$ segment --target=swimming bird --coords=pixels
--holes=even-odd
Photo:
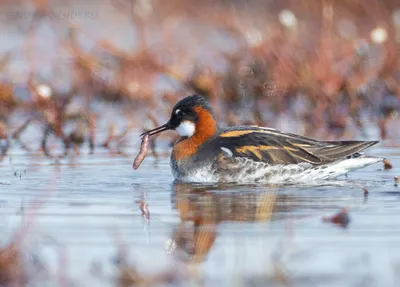
[[[142,134],[151,136],[167,130],[174,130],[181,136],[173,148],[170,162],[173,175],[176,180],[183,182],[214,183],[249,183],[260,182],[267,183],[306,182],[320,180],[334,179],[349,172],[383,160],[382,158],[367,156],[362,153],[363,150],[378,143],[378,141],[319,141],[291,133],[286,133],[270,128],[254,126],[240,126],[221,128],[217,123],[213,110],[205,98],[199,95],[193,95],[181,99],[174,107],[169,121],[165,124]]]

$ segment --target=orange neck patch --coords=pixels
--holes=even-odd
[[[200,145],[210,138],[216,134],[217,128],[216,122],[215,120],[209,111],[200,107],[195,107],[194,109],[198,116],[198,122],[196,123],[196,127],[195,134],[191,137],[181,140],[175,145],[173,149],[172,154],[173,159],[177,160],[181,160],[194,155],[197,151]]]

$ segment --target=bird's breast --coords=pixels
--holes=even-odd
[[[175,144],[172,151],[171,158],[175,161],[181,161],[189,158],[196,154],[198,152],[199,146],[192,138],[182,138]]]

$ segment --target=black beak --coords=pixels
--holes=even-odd
[[[164,131],[172,129],[170,122],[167,122],[167,123],[161,126],[146,132],[141,134],[140,136],[142,137],[142,136],[146,135],[151,136],[159,133]]]

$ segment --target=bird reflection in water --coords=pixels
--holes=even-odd
[[[218,232],[218,225],[223,222],[265,222],[269,221],[274,210],[276,198],[276,188],[271,188],[265,191],[246,192],[232,191],[229,186],[209,186],[178,183],[175,183],[172,195],[172,203],[174,208],[178,211],[181,221],[173,232],[168,251],[182,260],[194,263],[200,263],[204,260],[215,242]]]

